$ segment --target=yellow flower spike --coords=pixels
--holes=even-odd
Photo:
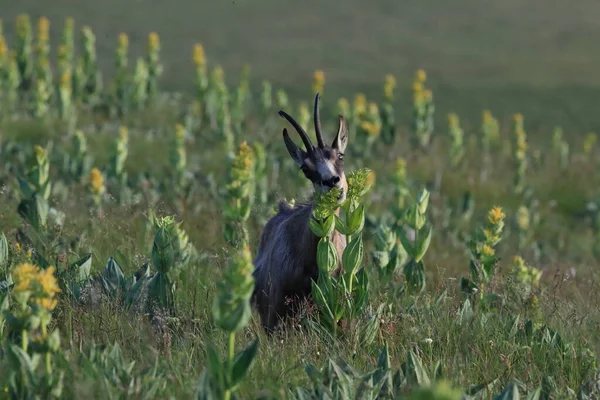
[[[412,88],[413,92],[417,93],[421,93],[422,92],[424,88],[422,83],[420,82],[414,82],[412,86]]]
[[[28,249],[26,253],[26,258],[30,260],[31,260],[32,256],[32,250],[30,249]]]
[[[484,256],[490,257],[495,255],[495,250],[490,246],[486,244],[485,243],[482,247],[481,252]]]
[[[12,276],[14,283],[13,291],[19,293],[30,291],[33,289],[32,283],[36,281],[39,268],[33,264],[27,263],[22,263],[12,270]]]
[[[198,43],[199,44],[195,44],[193,52],[193,60],[195,65],[198,66],[203,66],[206,64],[206,60],[205,53],[203,45]]]
[[[17,244],[16,242],[14,246],[15,248],[15,252],[16,250],[17,254],[20,254],[22,250],[21,245],[18,241]]]
[[[89,181],[92,193],[94,193],[98,194],[103,192],[104,190],[104,178],[102,174],[98,168],[94,168],[90,171],[89,180]]]
[[[40,271],[38,275],[38,281],[42,288],[43,293],[47,296],[52,297],[57,293],[61,292],[56,279],[54,276],[55,268],[54,266],[50,266],[45,269]]]
[[[459,125],[459,117],[454,113],[450,113],[448,116],[449,125],[454,127]]]
[[[176,126],[176,137],[179,139],[183,139],[185,135],[185,129],[183,125],[179,123],[177,123]]]
[[[6,44],[5,38],[4,36],[0,34],[0,61],[6,58],[8,53],[8,48]]]
[[[503,212],[501,207],[495,206],[489,211],[488,216],[489,221],[492,225],[496,225],[501,222],[505,215]]]
[[[214,69],[213,74],[214,72],[214,77],[215,77],[217,81],[223,81],[224,77],[224,71],[222,67],[220,66],[216,66]]]
[[[121,47],[128,47],[129,41],[128,35],[124,33],[120,33],[118,39],[118,46]]]
[[[36,158],[41,159],[45,157],[46,153],[44,149],[40,146],[39,145],[35,145],[34,147],[34,151],[36,156]]]
[[[313,94],[319,93],[323,91],[325,83],[325,73],[321,70],[316,70],[313,75]]]
[[[66,71],[62,73],[60,79],[60,83],[61,87],[65,88],[69,88],[71,85],[71,73],[68,71]]]
[[[391,100],[393,96],[393,92],[397,84],[396,78],[392,75],[388,74],[385,79],[384,88],[384,95],[386,99]]]
[[[120,140],[124,142],[128,142],[128,128],[124,126],[121,126],[119,129],[119,136]]]
[[[513,120],[516,122],[522,122],[523,120],[523,115],[519,113],[513,115]]]
[[[366,110],[367,102],[366,97],[363,93],[359,93],[355,96],[353,105],[354,107],[354,112],[358,115],[359,115],[363,114]]]
[[[423,92],[423,94],[424,98],[429,101],[431,101],[433,97],[432,91],[428,89]]]
[[[378,117],[379,115],[379,109],[378,105],[374,102],[370,102],[368,107],[368,111],[371,116]]]
[[[417,69],[415,77],[416,81],[421,82],[425,82],[427,78],[427,74],[426,74],[425,70],[421,69]]]
[[[153,50],[158,50],[160,47],[160,42],[159,35],[155,32],[151,32],[148,37],[148,47]]]
[[[38,22],[38,38],[40,42],[48,42],[49,38],[49,34],[50,22],[48,18],[41,16]]]

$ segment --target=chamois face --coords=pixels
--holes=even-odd
[[[291,117],[283,111],[278,112],[281,116],[287,119],[297,130],[305,145],[306,151],[297,146],[290,138],[285,128],[283,132],[284,142],[290,155],[307,178],[311,181],[316,192],[321,193],[336,188],[343,189],[338,199],[340,203],[345,200],[347,193],[347,184],[344,172],[344,153],[348,138],[348,129],[344,118],[340,114],[338,130],[331,146],[325,145],[322,136],[318,105],[320,95],[318,93],[315,99],[314,117],[316,134],[319,146],[313,146],[305,130]]]
[[[337,148],[327,146],[323,148],[317,148],[312,152],[307,154],[303,160],[300,167],[305,177],[311,181],[316,192],[321,193],[329,190],[333,188],[338,188],[342,189],[339,199],[340,203],[344,201],[346,196],[347,186],[344,171],[344,154]]]

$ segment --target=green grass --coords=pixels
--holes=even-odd
[[[592,0],[582,0],[575,6],[567,4],[549,4],[543,0],[490,2],[463,0],[448,2],[429,0],[416,3],[387,0],[371,4],[355,0],[346,1],[342,4],[312,0],[302,3],[272,0],[211,2],[178,0],[167,5],[159,0],[87,2],[75,6],[63,1],[51,5],[34,0],[6,3],[2,16],[6,32],[12,32],[14,17],[25,11],[35,18],[42,15],[51,19],[53,37],[59,36],[65,16],[74,16],[78,27],[89,25],[97,35],[99,60],[104,71],[113,70],[114,49],[119,31],[129,34],[133,56],[141,55],[145,48],[148,32],[155,31],[160,34],[165,68],[163,86],[171,90],[191,91],[191,54],[194,43],[203,43],[211,62],[224,65],[229,80],[236,81],[244,63],[251,64],[254,87],[263,79],[285,89],[297,100],[310,96],[307,84],[315,69],[323,69],[328,77],[324,104],[331,105],[338,96],[350,97],[360,90],[376,100],[380,99],[384,74],[391,73],[398,77],[403,103],[410,102],[409,89],[414,71],[424,67],[430,75],[429,85],[434,91],[439,109],[444,114],[452,110],[469,119],[473,130],[477,129],[481,110],[488,107],[503,119],[515,112],[522,112],[526,117],[526,124],[536,130],[561,124],[568,134],[597,130],[600,123],[594,104],[600,85],[596,69],[600,59],[595,40],[600,32],[600,23],[595,17],[600,11],[600,6]]]

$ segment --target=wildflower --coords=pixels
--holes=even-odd
[[[0,61],[4,60],[6,57],[8,53],[8,48],[6,44],[5,38],[4,36],[0,34]]]
[[[366,97],[363,93],[359,93],[355,96],[354,103],[354,111],[355,115],[359,116],[363,114],[366,110],[367,100],[366,101]]]
[[[415,80],[418,82],[425,82],[427,78],[427,76],[426,72],[422,69],[418,69],[416,72]]]
[[[183,125],[179,123],[177,123],[176,126],[176,137],[179,139],[183,139],[185,135],[185,129]]]
[[[454,113],[450,113],[448,116],[449,125],[453,127],[457,126],[459,123],[459,117]]]
[[[424,99],[428,101],[431,101],[433,97],[432,91],[430,90],[425,90],[423,93]]]
[[[385,79],[384,88],[384,95],[386,99],[391,100],[393,96],[393,92],[397,84],[396,80],[394,76],[390,74],[388,74]]]
[[[118,46],[121,47],[125,48],[127,47],[129,43],[129,39],[127,34],[123,33],[120,33],[118,39]]]
[[[481,252],[484,256],[489,257],[491,257],[495,255],[495,251],[492,247],[487,244],[484,244],[482,247]]]
[[[206,62],[205,53],[204,49],[202,44],[198,44],[194,45],[193,58],[195,65],[200,67],[204,66]]]
[[[47,17],[42,17],[39,19],[38,26],[38,37],[40,42],[48,42],[49,38],[49,32],[50,22]]]
[[[222,67],[220,66],[216,66],[213,71],[213,75],[216,81],[218,82],[222,82],[224,78],[224,71]]]
[[[46,153],[46,152],[41,146],[37,145],[34,146],[34,151],[37,159],[42,159],[45,157]]]
[[[96,194],[100,194],[104,192],[104,178],[98,168],[93,168],[90,173],[89,177],[89,181],[91,188],[92,193]]]
[[[424,88],[422,83],[420,82],[414,82],[412,86],[413,92],[417,93],[421,93],[422,92]]]
[[[491,122],[493,119],[493,117],[490,111],[490,110],[485,109],[487,110],[483,110],[482,115],[483,122],[486,124]]]
[[[33,284],[37,277],[38,267],[32,264],[28,263],[23,263],[18,266],[12,270],[12,276],[14,283],[13,291],[20,293],[31,291],[33,288]]]
[[[523,121],[523,115],[519,113],[513,115],[513,118],[515,122],[519,123]]]
[[[119,137],[122,142],[127,143],[128,141],[128,128],[124,126],[121,126],[119,129]]]
[[[342,98],[339,99],[337,104],[338,106],[338,112],[342,115],[349,115],[350,113],[350,105],[347,99],[342,97]]]
[[[488,215],[489,222],[493,225],[496,225],[500,223],[505,216],[503,212],[501,207],[494,206],[489,212]]]
[[[324,86],[325,82],[325,75],[323,71],[322,70],[318,70],[314,72],[313,79],[313,93],[315,94],[323,91]]]
[[[15,248],[15,252],[16,250],[17,254],[21,253],[22,250],[21,245],[18,241],[17,244],[16,242],[14,246]]]
[[[71,73],[68,71],[66,71],[62,73],[60,77],[60,84],[62,88],[69,88],[71,84]]]
[[[380,133],[380,125],[369,121],[362,121],[360,125],[362,129],[366,132],[371,136],[374,136]]]
[[[522,230],[527,230],[529,226],[530,220],[529,212],[527,208],[524,206],[520,206],[517,212],[517,219],[518,227]]]
[[[584,146],[584,153],[587,154],[591,153],[593,147],[597,140],[597,137],[595,133],[590,133],[585,137],[583,148]]]
[[[159,35],[155,32],[151,32],[148,37],[148,45],[149,49],[156,51],[160,48],[160,42]]]

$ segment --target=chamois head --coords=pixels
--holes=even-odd
[[[305,130],[289,115],[280,109],[279,115],[289,121],[299,134],[304,144],[306,151],[297,146],[289,137],[287,129],[283,128],[283,136],[286,147],[290,155],[305,175],[313,184],[315,191],[319,193],[339,187],[342,191],[338,200],[341,204],[345,200],[348,188],[344,170],[344,153],[348,139],[348,130],[346,122],[343,116],[339,114],[339,124],[335,138],[330,146],[325,144],[323,138],[319,113],[319,105],[320,93],[316,94],[314,108],[314,122],[317,141],[317,147],[313,146]]]

